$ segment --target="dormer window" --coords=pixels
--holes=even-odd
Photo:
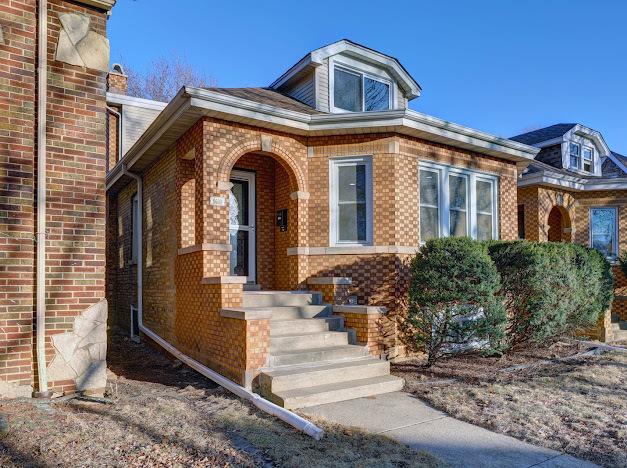
[[[336,66],[334,68],[334,87],[333,91],[334,107],[339,110],[352,112],[373,111],[383,111],[391,109],[391,84],[381,79],[363,73]]]
[[[583,157],[583,170],[587,172],[593,172],[593,161],[594,151],[592,148],[588,147],[583,147],[582,155]]]
[[[581,167],[581,148],[579,144],[575,143],[570,143],[570,168],[579,170]]]

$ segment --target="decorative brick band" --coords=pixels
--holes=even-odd
[[[338,246],[326,247],[291,247],[287,249],[287,256],[300,255],[314,256],[327,255],[360,255],[383,254],[414,254],[418,252],[420,246],[406,246],[384,245],[382,246],[364,246],[342,247]]]
[[[310,198],[310,194],[309,192],[301,191],[295,191],[290,194],[290,198],[294,200],[300,199],[304,200],[308,200]]]
[[[218,277],[208,277],[202,278],[201,283],[204,284],[245,284],[247,281],[247,277],[243,276],[220,276]]]
[[[310,285],[352,285],[352,279],[347,277],[314,277],[308,279],[307,282]]]
[[[177,250],[178,255],[183,255],[200,251],[217,251],[228,252],[232,251],[232,245],[228,244],[219,244],[205,243],[203,244],[197,244],[182,248]]]
[[[382,306],[351,305],[333,305],[333,313],[357,314],[366,315],[383,315],[387,313],[387,308]]]

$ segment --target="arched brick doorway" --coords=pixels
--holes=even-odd
[[[571,242],[572,229],[570,217],[567,210],[563,207],[559,206],[554,206],[549,213],[548,220],[548,241],[555,242]]]
[[[298,176],[289,164],[278,155],[269,152],[251,151],[240,156],[233,162],[229,175],[229,181],[232,185],[229,194],[229,242],[232,247],[229,261],[230,275],[246,276],[249,283],[258,284],[263,290],[284,289],[293,289],[297,284],[296,259],[287,255],[288,248],[298,246],[299,222],[299,206],[297,194],[300,193]],[[276,219],[279,214],[283,215],[282,224]]]

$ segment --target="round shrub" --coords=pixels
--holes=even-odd
[[[501,277],[502,288],[499,294],[507,312],[508,322],[506,332],[507,347],[518,348],[529,345],[545,345],[565,334],[595,324],[600,314],[608,308],[612,299],[613,281],[609,263],[598,251],[578,245],[552,242],[540,243],[524,241],[490,243],[487,247]]]
[[[499,273],[488,255],[486,245],[467,238],[450,238],[428,240],[412,261],[408,319],[414,330],[414,338],[419,346],[424,347],[428,355],[428,365],[432,365],[437,359],[449,352],[480,347],[491,350],[498,349],[502,340],[506,317],[501,302],[496,299],[495,294],[500,288]]]

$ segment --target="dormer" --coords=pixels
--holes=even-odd
[[[513,137],[512,140],[541,148],[535,159],[541,162],[559,169],[564,169],[582,176],[603,176],[603,165],[609,159],[618,168],[624,170],[624,165],[608,147],[600,132],[579,124],[572,123],[570,124],[557,124]]]
[[[310,52],[274,82],[269,87],[300,101],[321,112],[336,113],[384,111],[406,109],[408,101],[420,96],[421,89],[417,82],[413,79],[397,59],[344,39]]]

